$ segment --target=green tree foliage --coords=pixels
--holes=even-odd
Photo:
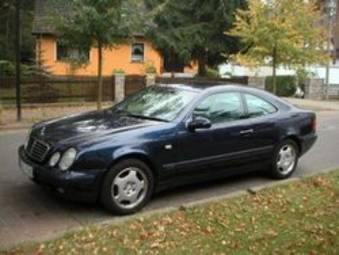
[[[318,22],[321,18],[321,14],[317,5],[314,1],[292,0],[273,0],[269,1],[255,0],[250,0],[248,10],[238,10],[236,14],[236,20],[234,28],[226,34],[240,38],[244,46],[243,50],[234,56],[234,60],[241,64],[254,67],[268,64],[272,66],[273,72],[272,84],[274,93],[277,93],[276,78],[276,68],[281,65],[294,68],[311,64],[327,62],[328,58],[323,48],[325,44],[327,36],[324,29],[320,26]]]
[[[200,0],[192,0],[188,1],[176,0],[145,0],[147,7],[151,9],[158,8],[154,18],[153,25],[147,33],[161,52],[168,58],[177,58],[187,64],[193,60],[198,62],[199,66],[199,75],[205,76],[207,72],[206,66],[215,67],[226,59],[221,55],[223,53],[227,56],[238,51],[239,44],[237,39],[224,34],[224,31],[232,27],[234,19],[234,13],[237,8],[246,8],[246,0],[212,0],[208,1]]]
[[[0,3],[0,60],[12,62],[15,58],[14,39],[14,14],[15,10],[14,5],[14,0],[1,0]],[[34,37],[32,34],[32,28],[34,13],[34,1],[26,1],[22,0],[21,3],[21,50],[22,62],[26,64],[31,64],[34,60]]]
[[[139,26],[141,2],[137,0],[72,0],[67,2],[71,11],[65,15],[54,14],[59,34],[65,44],[77,48],[84,50],[89,50],[93,47],[98,48],[98,100],[97,107],[101,110],[102,104],[102,87],[103,81],[102,77],[103,55],[103,49],[115,47],[129,40],[132,40],[133,34]]]

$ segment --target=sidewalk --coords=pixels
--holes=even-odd
[[[285,100],[298,107],[312,110],[317,111],[339,111],[339,101],[326,101],[314,100],[306,99],[288,98],[282,98]]]
[[[33,105],[29,107],[23,107],[22,112],[22,120],[20,123],[16,121],[16,108],[12,107],[3,109],[2,114],[0,117],[0,131],[7,131],[11,130],[24,129],[28,128],[34,124],[43,120],[54,118],[67,115],[96,110],[96,104],[94,101],[93,103],[61,104],[39,104]],[[111,103],[103,102],[103,108],[107,108],[113,105]]]

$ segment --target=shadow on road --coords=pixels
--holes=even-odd
[[[155,194],[147,207],[146,205],[145,211],[163,208],[164,207],[177,207],[184,204],[216,196],[221,196],[236,191],[249,188],[266,182],[270,182],[270,180],[260,173],[250,173],[248,174],[234,176],[222,179],[189,185],[169,189]],[[69,213],[76,215],[89,213],[93,213],[100,217],[113,217],[110,213],[103,209],[99,202],[93,203],[77,202],[61,196],[45,188],[36,185],[32,183],[33,184],[25,184],[22,188],[28,193],[31,198],[34,198],[44,204],[46,208],[64,210]],[[16,208],[20,210],[25,208]]]

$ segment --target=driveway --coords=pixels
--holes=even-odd
[[[0,248],[20,242],[31,240],[41,240],[52,237],[67,230],[119,217],[109,215],[99,206],[74,203],[58,199],[32,183],[21,173],[17,165],[17,149],[24,141],[26,135],[24,131],[0,133]],[[174,207],[199,200],[228,194],[235,191],[251,188],[273,182],[263,177],[252,174],[247,176],[235,177],[211,183],[180,188],[158,194],[144,210],[149,211],[170,207]],[[302,176],[317,172],[323,169],[339,167],[339,111],[319,112],[318,119],[319,140],[313,149],[301,159],[296,176]]]

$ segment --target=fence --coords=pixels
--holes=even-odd
[[[125,95],[127,96],[132,94],[146,87],[146,78],[145,76],[133,75],[127,75],[125,79]]]
[[[156,81],[157,83],[168,84],[182,84],[180,83],[189,84],[200,84],[213,86],[217,85],[232,84],[238,84],[247,85],[248,83],[248,77],[244,76],[243,77],[239,77],[227,79],[223,78],[214,78],[216,79],[210,78],[201,78],[203,77],[195,78],[169,78],[157,77]]]
[[[22,99],[22,103],[44,103],[63,102],[86,101],[94,101],[97,96],[97,79],[94,77],[53,77],[49,78],[41,77],[32,77],[30,78],[24,78],[21,83]],[[11,76],[6,78],[0,78],[0,100],[5,104],[12,104],[15,100],[15,79]],[[103,88],[104,100],[110,100],[114,99],[114,79],[111,77],[104,77],[103,82]]]
[[[23,78],[21,83],[22,97],[22,103],[40,103],[73,102],[92,102],[96,101],[98,92],[97,87],[97,77],[81,76],[54,76],[52,77],[37,77]],[[247,84],[247,77],[241,77],[234,79],[220,79],[198,78],[157,78],[155,82],[165,84],[176,84],[180,83],[191,84],[201,84],[214,86],[215,85],[235,83],[240,84]],[[0,77],[0,101],[4,104],[15,104],[15,77]],[[125,78],[125,96],[132,94],[146,86],[146,77],[137,75],[127,75]],[[103,77],[103,101],[115,101],[115,76]]]

